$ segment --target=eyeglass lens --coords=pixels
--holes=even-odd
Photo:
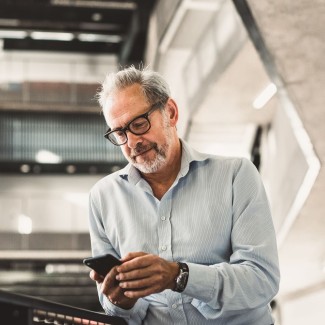
[[[136,135],[140,135],[146,133],[150,128],[150,123],[147,117],[139,117],[130,123],[127,129],[131,132]],[[121,130],[117,130],[109,134],[109,139],[114,143],[118,144],[122,144],[126,142],[127,140],[126,132]]]

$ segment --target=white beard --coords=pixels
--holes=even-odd
[[[166,144],[157,149],[157,144],[154,148],[156,154],[154,159],[149,161],[145,161],[144,163],[138,163],[132,160],[132,162],[131,162],[140,172],[145,173],[154,173],[156,172],[162,167],[166,164],[166,156],[167,158],[166,152],[168,151],[169,145],[170,144]]]
[[[172,141],[172,133],[167,115],[163,114],[163,126],[166,136],[166,143],[160,146],[156,143],[150,143],[150,145],[156,153],[156,154],[153,160],[149,160],[142,163],[137,163],[135,158],[128,158],[128,161],[132,163],[134,167],[136,167],[140,172],[145,173],[154,173],[167,164],[167,155],[171,145]]]

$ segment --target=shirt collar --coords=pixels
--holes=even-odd
[[[178,178],[185,176],[188,173],[191,163],[196,161],[198,162],[206,160],[208,157],[207,155],[199,152],[194,149],[188,145],[188,143],[183,140],[181,140],[182,146],[182,155],[180,172],[179,173]]]
[[[208,155],[197,151],[188,145],[188,143],[181,139],[180,139],[182,146],[182,151],[181,166],[179,174],[177,178],[183,177],[188,173],[191,163],[195,161],[199,162],[208,159]],[[118,172],[120,177],[134,184],[136,184],[143,179],[142,178],[140,172],[130,163]]]

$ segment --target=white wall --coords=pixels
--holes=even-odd
[[[324,307],[325,297],[325,291],[324,287],[322,288],[320,287],[314,291],[310,292],[305,292],[300,296],[298,295],[294,298],[286,301],[282,301],[280,309],[281,322],[276,325],[304,325],[308,324],[315,325],[320,325],[324,323],[325,317]]]
[[[117,60],[115,56],[111,55],[94,55],[49,53],[31,52],[20,52],[11,51],[7,52],[0,52],[0,83],[18,82],[29,81],[49,81],[66,82],[95,83],[103,81],[106,74],[117,69]]]
[[[295,221],[309,194],[319,173],[320,163],[315,153],[307,133],[292,103],[288,98],[284,89],[279,89],[278,96],[280,99],[280,104],[276,112],[263,149],[262,174],[268,191],[272,213],[278,238],[279,247],[281,246],[290,228]]]
[[[50,176],[32,175],[34,176],[20,175],[14,176],[0,175],[0,232],[6,231],[13,232],[18,232],[18,219],[21,214],[30,217],[33,223],[33,232],[88,232],[88,195],[89,191],[96,181],[103,177],[103,175],[89,176],[60,176],[56,175]]]

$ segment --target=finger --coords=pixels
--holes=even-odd
[[[150,287],[151,288],[144,288],[137,290],[125,291],[124,294],[127,298],[133,299],[137,299],[145,297],[150,295],[156,292],[158,292],[157,291]]]
[[[125,295],[124,297],[124,290],[118,287],[110,291],[110,292],[107,296],[107,297],[112,303],[116,305],[123,301],[123,300],[128,299]]]
[[[138,299],[131,299],[125,296],[123,291],[117,292],[118,291],[114,291],[108,298],[113,304],[124,309],[129,309],[133,307],[137,300]]]
[[[152,278],[146,278],[137,280],[129,281],[124,281],[119,283],[119,286],[124,289],[128,289],[137,290],[147,287],[154,286],[157,284],[155,280]]]
[[[153,273],[149,270],[148,270],[144,272],[129,272],[132,273],[137,273],[138,275],[137,277],[133,277],[132,280],[124,280],[119,282],[119,286],[124,289],[141,289],[147,287],[152,287],[156,289],[154,290],[158,290],[161,291],[165,289],[169,286],[169,282],[170,280],[167,274],[163,274]],[[128,275],[130,274],[125,274]]]
[[[104,280],[104,279],[105,278],[96,272],[97,271],[91,270],[89,274],[89,276],[92,280],[97,282],[100,283]]]
[[[115,287],[119,287],[118,282],[116,279],[116,276],[118,273],[115,266],[110,271],[105,277],[102,283],[101,290],[103,294],[108,295],[111,289]]]
[[[132,252],[130,253],[129,253],[122,258],[121,260],[122,264],[124,262],[129,261],[137,257],[146,255],[148,253],[140,252]]]
[[[111,294],[109,297],[108,295],[108,299],[112,304],[117,305],[118,304],[118,300],[114,300],[114,299]]]
[[[123,280],[136,279],[146,277],[148,273],[162,274],[171,273],[171,267],[170,263],[164,260],[158,256],[150,254],[147,254],[142,256],[134,258],[131,261],[125,262],[117,268],[119,274],[117,278],[119,280]]]
[[[151,276],[153,273],[152,269],[149,267],[138,268],[134,270],[117,274],[116,279],[116,280],[121,281],[134,280],[146,278]]]
[[[134,256],[136,255],[133,255],[132,259],[129,260],[122,263],[117,269],[119,273],[129,272],[130,271],[147,267],[151,265],[151,264],[155,264],[157,260],[157,256],[150,254],[142,253],[141,254],[141,255]],[[131,253],[129,254],[139,254],[141,253]]]

